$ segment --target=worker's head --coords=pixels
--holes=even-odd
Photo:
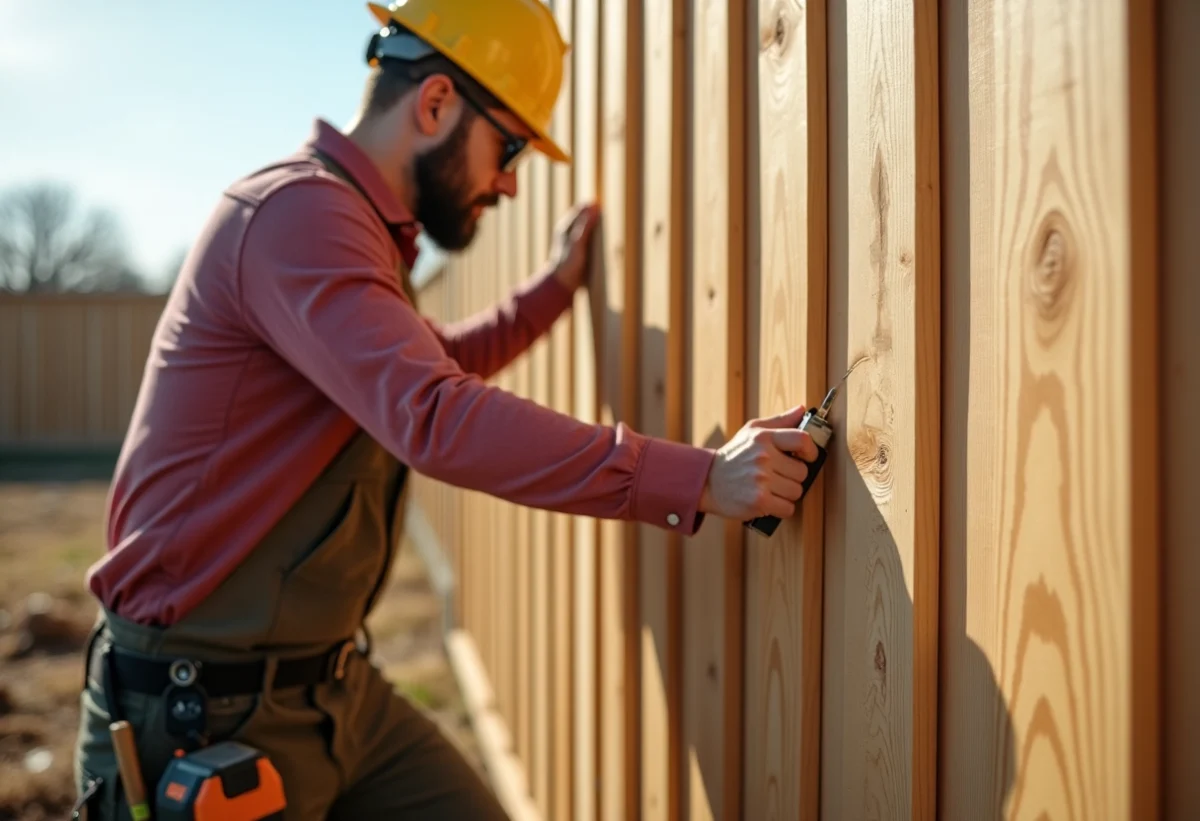
[[[379,137],[394,139],[393,169],[385,169],[408,189],[415,215],[434,242],[451,251],[467,247],[485,207],[498,203],[499,196],[516,196],[516,166],[529,150],[539,150],[555,161],[569,161],[565,152],[548,136],[550,117],[560,88],[565,48],[552,15],[540,0],[411,0],[389,9],[370,6],[384,27],[372,38],[366,58],[372,67],[360,118]]]

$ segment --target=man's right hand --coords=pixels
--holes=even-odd
[[[701,512],[744,521],[763,515],[772,515],[785,519],[795,515],[796,503],[803,493],[802,484],[808,473],[807,462],[817,458],[817,448],[809,435],[796,429],[806,410],[803,405],[776,416],[748,421],[717,453],[707,479],[700,503]]]

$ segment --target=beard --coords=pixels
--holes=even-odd
[[[467,172],[466,141],[471,117],[464,116],[443,143],[417,157],[415,164],[415,179],[417,186],[416,218],[427,235],[441,248],[448,251],[461,251],[469,246],[476,233],[478,222],[471,212],[474,207],[494,205],[498,202],[498,195],[492,194],[476,197],[471,196]]]

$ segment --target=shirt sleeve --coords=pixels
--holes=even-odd
[[[427,318],[426,322],[442,342],[444,350],[467,372],[488,379],[512,362],[552,327],[554,323],[572,303],[573,295],[551,272],[544,272],[521,286],[505,301],[465,319],[441,325]]]
[[[691,536],[704,521],[697,507],[715,451],[641,434],[624,425],[592,425],[490,385],[464,370],[433,331],[405,299],[395,275],[395,251],[386,232],[359,198],[335,182],[314,176],[287,184],[260,203],[246,231],[238,274],[243,317],[249,328],[391,452],[419,473],[455,486],[480,491],[517,504],[571,514],[643,522]]]

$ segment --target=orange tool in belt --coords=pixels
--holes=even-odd
[[[235,741],[224,741],[176,758],[169,764],[158,784],[156,795],[155,821],[261,821],[268,819],[282,819],[286,803],[281,776],[271,762],[261,751]]]

